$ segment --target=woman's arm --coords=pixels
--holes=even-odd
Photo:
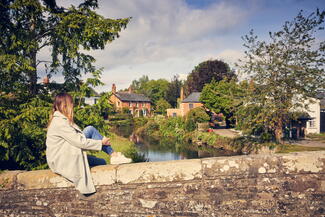
[[[70,144],[74,146],[82,149],[91,150],[101,150],[102,148],[102,140],[99,140],[87,139],[83,133],[81,132],[77,132],[72,126],[67,123],[65,124],[63,124],[58,130],[59,136],[66,140]]]

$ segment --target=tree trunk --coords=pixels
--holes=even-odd
[[[282,144],[283,142],[282,137],[283,139],[283,121],[281,120],[279,120],[276,127],[275,132],[275,137],[277,142]]]

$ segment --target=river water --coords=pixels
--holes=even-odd
[[[227,156],[234,155],[234,153],[209,147],[198,147],[195,145],[187,143],[188,144],[183,144],[175,143],[174,141],[162,140],[159,141],[147,138],[143,138],[138,136],[134,134],[132,126],[128,125],[124,125],[113,128],[114,132],[118,135],[129,139],[134,142],[138,149],[138,152],[143,155],[147,160],[151,162],[160,161],[179,160],[184,159],[191,159],[222,156]]]

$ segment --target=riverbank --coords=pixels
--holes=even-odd
[[[140,154],[139,154],[135,144],[128,139],[117,135],[115,133],[111,133],[110,140],[114,151],[123,153],[126,157],[131,158],[134,163],[137,162],[143,162],[147,160]],[[110,164],[110,156],[104,152],[102,151],[98,152],[94,152],[90,154],[92,155],[105,160],[107,164]]]
[[[274,143],[274,142],[265,140],[261,137],[243,136],[236,135],[233,133],[229,136],[220,135],[220,133],[225,133],[224,130],[200,131],[196,129],[191,131],[186,128],[185,120],[181,118],[163,118],[160,117],[148,119],[143,126],[136,128],[135,133],[141,136],[156,140],[173,140],[179,143],[189,143],[199,147],[204,147],[231,152],[235,155],[246,154],[271,153],[283,153],[309,151],[318,151],[325,150],[325,142],[323,146],[315,146],[309,145],[309,147],[298,144],[287,144],[283,145]]]

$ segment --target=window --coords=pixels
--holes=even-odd
[[[177,115],[175,112],[171,115],[174,117],[178,116]]]
[[[310,120],[309,123],[309,127],[311,128],[315,128],[316,126],[315,120]]]
[[[189,109],[193,109],[193,104],[191,102],[189,105]]]

